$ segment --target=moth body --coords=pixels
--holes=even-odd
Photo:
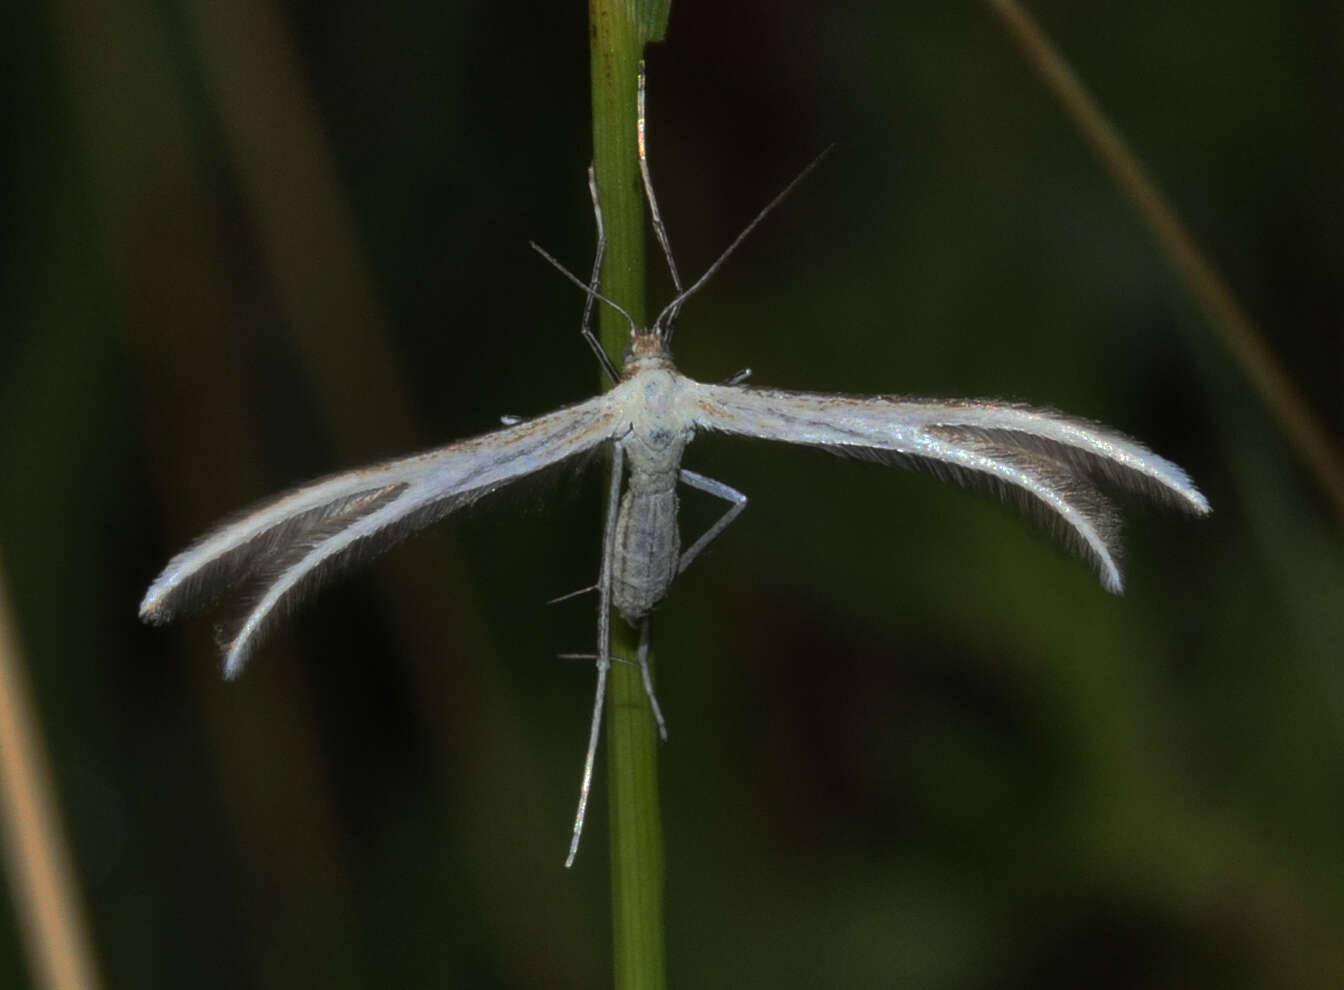
[[[612,559],[612,602],[627,622],[637,626],[667,594],[679,570],[681,543],[677,519],[679,502],[676,491],[684,449],[695,432],[681,401],[690,382],[677,372],[662,344],[652,333],[638,334],[628,349],[624,380],[616,388],[628,393],[629,430],[619,440],[628,469],[627,483],[619,505]]]

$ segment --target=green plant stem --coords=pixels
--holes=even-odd
[[[610,670],[606,714],[609,776],[614,985],[618,988],[663,988],[666,984],[663,912],[663,867],[662,828],[658,792],[657,733],[637,668],[616,662]],[[641,3],[637,0],[590,0],[594,161],[608,244],[602,268],[602,292],[623,305],[640,324],[644,319],[644,214],[638,164],[636,125],[637,71],[645,43],[661,36],[668,3]],[[630,332],[624,318],[607,307],[598,307],[601,342],[618,366]],[[612,616],[611,648],[613,656],[634,657],[637,646],[635,633],[621,618]]]

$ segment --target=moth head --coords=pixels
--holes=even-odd
[[[626,378],[633,372],[644,368],[671,365],[670,353],[661,335],[655,330],[640,330],[633,334],[623,353],[623,369]]]

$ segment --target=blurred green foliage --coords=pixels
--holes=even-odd
[[[687,374],[716,381],[750,365],[757,384],[838,391],[1008,396],[1089,416],[1130,432],[1190,470],[1216,510],[1204,523],[1131,512],[1127,596],[1117,599],[1006,508],[918,477],[810,453],[701,439],[688,463],[749,493],[752,506],[659,612],[660,689],[674,741],[663,751],[671,981],[681,986],[1339,986],[1344,977],[1344,581],[1337,523],[1121,200],[984,9],[972,4],[685,4],[650,57],[652,169],[683,272],[698,272],[785,181],[832,140],[839,150],[682,314],[676,354]],[[591,646],[591,604],[543,602],[593,580],[599,535],[598,474],[561,473],[452,519],[306,607],[235,685],[220,681],[207,618],[151,631],[134,620],[139,595],[166,558],[224,514],[307,477],[467,435],[592,394],[599,374],[576,332],[583,299],[526,248],[533,237],[580,271],[590,262],[587,27],[583,5],[161,3],[19,4],[6,41],[4,266],[0,266],[0,542],[100,956],[110,986],[600,986],[608,981],[603,796],[575,872],[562,870],[591,692],[591,670],[552,657]],[[1339,9],[1322,3],[1141,3],[1036,5],[1038,14],[1183,213],[1336,435],[1344,413],[1340,332],[1344,162]],[[0,985],[25,985],[10,924],[0,939]],[[688,497],[688,529],[713,511]]]

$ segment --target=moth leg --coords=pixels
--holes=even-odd
[[[547,601],[543,604],[550,605],[555,605],[586,594],[593,591],[599,590],[599,584],[593,584],[558,596]]]
[[[748,500],[744,494],[723,483],[682,468],[679,472],[679,480],[689,486],[732,503],[726,512],[682,554],[678,567],[678,574],[682,573],[689,565],[746,507]]]
[[[651,617],[645,616],[640,625],[640,636],[636,662],[640,670],[644,688],[662,741],[666,742],[668,738],[666,722],[657,699],[648,662],[648,653],[651,636]]]
[[[652,227],[666,259],[676,295],[680,297],[684,291],[670,245],[666,227],[661,215],[653,189],[647,153],[646,74],[642,60],[639,65],[637,87],[637,129],[638,161],[647,202],[649,206]],[[674,304],[665,324],[667,331],[666,338],[670,339],[680,306]]]
[[[651,641],[651,619],[646,616],[640,623],[640,638],[636,659],[632,660],[610,654],[607,659],[611,663],[620,663],[639,667],[643,685],[650,703],[650,707],[659,731],[660,738],[666,743],[668,736],[667,726],[652,681],[651,670],[647,659]],[[600,655],[585,653],[559,653],[557,659],[599,661]]]
[[[610,667],[610,606],[612,590],[612,564],[624,459],[623,450],[619,443],[613,444],[611,480],[604,533],[602,560],[599,582],[599,596],[597,630],[597,679],[593,712],[581,783],[579,800],[569,849],[565,864],[566,868],[571,867],[577,854],[589,798],[603,711],[607,674]]]
[[[588,183],[594,211],[596,231],[596,244],[595,257],[581,324],[581,335],[592,350],[613,384],[620,382],[620,374],[591,328],[592,315],[600,282],[601,265],[605,254],[606,236],[603,215],[600,203],[594,165],[590,164],[588,171]]]

